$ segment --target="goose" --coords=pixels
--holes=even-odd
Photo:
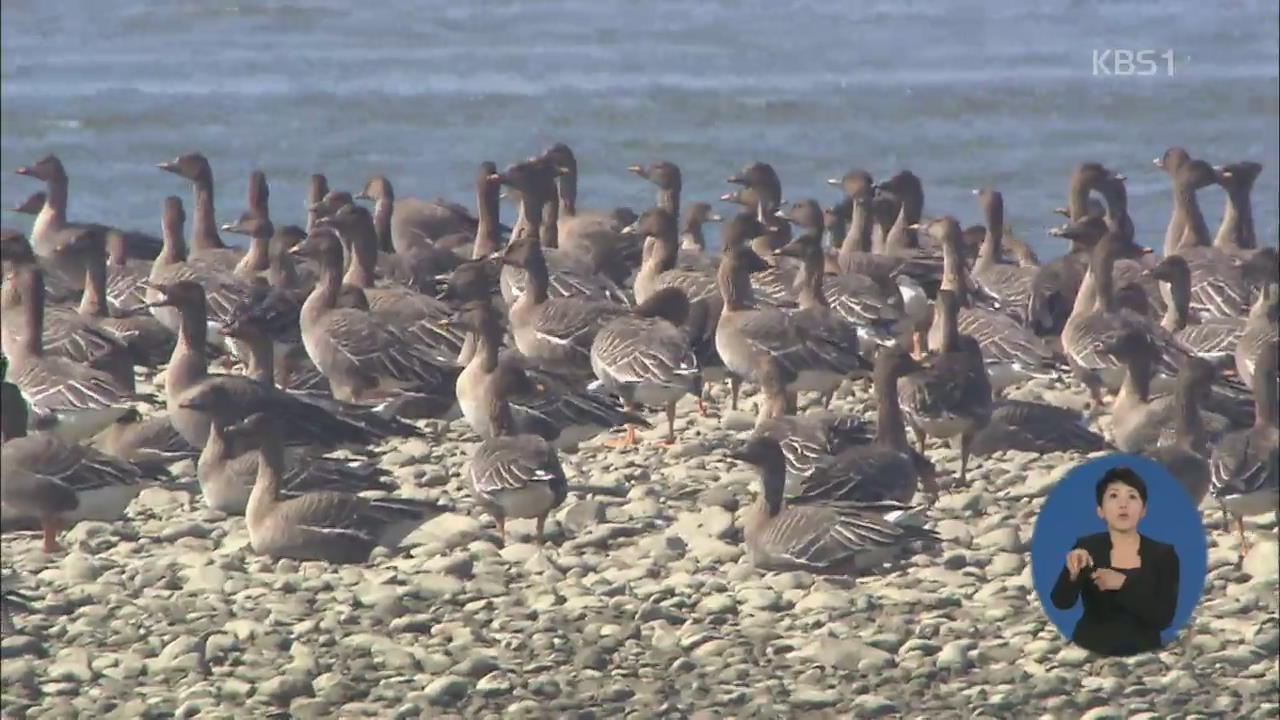
[[[426,501],[391,497],[372,499],[349,493],[329,491],[312,491],[288,499],[279,497],[285,471],[284,449],[278,422],[263,413],[255,413],[225,430],[230,442],[255,449],[258,455],[257,473],[245,512],[250,544],[255,553],[271,557],[301,560],[321,560],[334,563],[365,563],[375,547],[395,548],[420,525],[442,513],[442,508]]]
[[[20,298],[22,313],[12,323],[6,321],[3,336],[3,351],[8,360],[11,381],[20,389],[34,415],[43,417],[69,411],[102,410],[107,412],[94,414],[98,419],[86,418],[75,421],[77,425],[100,423],[94,432],[101,429],[114,420],[134,397],[130,389],[121,385],[109,374],[66,358],[46,354],[44,343],[44,318],[43,273],[34,263],[12,267],[5,277],[4,291]]]
[[[975,286],[985,294],[995,299],[999,308],[1024,325],[1050,325],[1053,319],[1044,314],[1039,318],[1031,318],[1032,283],[1038,269],[1003,263],[1004,219],[1004,206],[1002,193],[991,188],[985,187],[972,191],[978,198],[983,211],[986,226],[981,246],[970,274]]]
[[[1243,277],[1238,258],[1230,253],[1211,246],[1209,232],[1195,196],[1196,191],[1217,182],[1217,175],[1209,164],[1201,160],[1190,160],[1180,167],[1174,178],[1176,200],[1173,215],[1182,217],[1185,226],[1182,243],[1172,252],[1186,259],[1191,271],[1191,305],[1196,311],[1210,316],[1239,317],[1246,315],[1250,297],[1249,286]]]
[[[1277,343],[1274,339],[1265,344],[1257,360],[1257,376],[1253,389],[1256,406],[1256,419],[1253,427],[1226,434],[1215,443],[1210,460],[1211,476],[1211,493],[1227,512],[1234,516],[1240,541],[1240,559],[1246,555],[1249,547],[1244,530],[1244,517],[1276,511],[1280,503],[1280,423],[1277,419],[1279,398],[1277,394]]]
[[[69,180],[60,159],[53,155],[47,155],[33,164],[17,168],[15,173],[43,181],[46,187],[44,201],[38,211],[30,233],[32,243],[37,254],[67,274],[69,281],[78,282],[83,276],[83,269],[72,260],[61,256],[56,249],[64,232],[75,236],[85,231],[103,235],[114,233],[121,236],[130,257],[147,260],[154,258],[160,250],[160,241],[156,238],[141,232],[122,231],[96,223],[68,222],[67,215]]]
[[[1258,247],[1250,197],[1255,181],[1264,166],[1250,160],[1214,167],[1218,183],[1226,192],[1226,202],[1222,220],[1213,240],[1213,247],[1233,255],[1248,256]]]
[[[1149,317],[1157,318],[1166,311],[1166,299],[1158,282],[1147,273],[1158,261],[1150,249],[1137,243],[1134,225],[1128,213],[1128,195],[1125,176],[1117,173],[1106,179],[1097,187],[1106,201],[1107,208],[1103,218],[1108,230],[1116,235],[1124,249],[1113,265],[1114,287],[1122,290],[1131,285],[1137,286],[1146,297]]]
[[[945,288],[939,290],[935,303],[939,306],[941,340],[919,370],[907,374],[897,380],[899,400],[907,422],[917,435],[918,451],[923,454],[926,437],[959,438],[961,464],[959,480],[962,485],[966,483],[968,462],[972,440],[991,418],[992,391],[978,342],[958,329],[959,300],[955,293]]]
[[[174,351],[167,368],[165,385],[166,407],[173,425],[184,438],[195,447],[203,447],[208,437],[213,415],[196,407],[223,407],[218,403],[201,400],[204,394],[228,394],[234,399],[225,405],[234,408],[239,419],[256,412],[265,412],[285,428],[284,436],[289,445],[310,445],[326,447],[349,444],[367,446],[393,435],[413,434],[415,429],[405,423],[387,420],[362,408],[324,407],[251,378],[241,376],[209,374],[205,354],[205,331],[207,324],[203,289],[194,282],[182,281],[171,285],[156,286],[155,290],[162,296],[159,302],[179,309],[183,322]]]
[[[851,447],[869,444],[874,436],[859,417],[848,415],[839,415],[823,412],[795,415],[795,408],[789,401],[785,386],[790,379],[786,370],[771,355],[761,355],[758,360],[761,396],[754,433],[772,438],[780,444],[786,460],[787,479],[789,484],[801,484],[825,461]]]
[[[690,264],[697,263],[700,267],[711,262],[709,258],[703,259],[698,257],[704,254],[707,248],[703,227],[705,223],[718,223],[723,221],[723,217],[715,211],[709,203],[698,201],[689,204],[687,213],[681,225],[680,246],[686,263]]]
[[[106,249],[101,236],[93,234],[83,234],[74,239],[66,252],[81,257],[86,271],[84,290],[78,310],[78,323],[107,335],[126,348],[130,364],[154,368],[158,367],[170,356],[176,335],[156,318],[145,312],[115,316],[109,314]],[[45,328],[49,328],[50,316],[47,312]],[[121,359],[118,366],[124,367],[126,361]],[[132,377],[132,367],[127,371]]]
[[[322,202],[330,190],[327,178],[323,173],[314,173],[309,177],[307,193],[304,204],[307,211],[307,221],[304,229],[308,234],[314,229],[316,221],[322,217],[325,211]]]
[[[93,316],[84,316],[72,307],[49,305],[41,291],[40,304],[43,352],[50,357],[61,358],[106,373],[122,391],[132,394],[135,388],[133,369],[134,358],[127,345],[102,328]],[[21,342],[33,296],[16,277],[20,274],[29,277],[40,276],[43,286],[43,273],[29,247],[14,244],[6,248],[7,276],[15,279],[13,287],[0,290],[0,314],[5,344],[16,344]],[[100,283],[83,303],[91,306],[101,293],[101,277],[95,276]],[[73,253],[63,251],[63,256],[74,260],[83,271],[87,266]],[[59,242],[65,242],[70,233],[61,233]],[[95,235],[100,240],[100,234],[83,233],[80,235]]]
[[[1044,264],[1033,278],[1030,315],[1036,326],[1037,335],[1051,337],[1061,336],[1088,268],[1091,249],[1106,230],[1106,225],[1102,218],[1107,209],[1095,198],[1090,197],[1091,190],[1098,190],[1124,176],[1114,172],[1095,162],[1085,162],[1075,168],[1070,179],[1068,191],[1068,207],[1060,210],[1067,216],[1068,224],[1065,228],[1051,229],[1049,234],[1070,240],[1070,246],[1065,254]]]
[[[547,268],[547,292],[550,297],[583,297],[594,300],[606,300],[625,304],[629,303],[626,293],[612,280],[597,273],[589,259],[579,254],[564,252],[548,243],[541,248]],[[537,237],[541,243],[544,221],[544,205],[554,202],[556,169],[548,163],[535,158],[509,167],[497,176],[498,182],[517,190],[520,196],[520,219],[512,233],[512,240],[528,237]],[[509,265],[503,268],[501,280],[501,292],[508,305],[514,306],[517,299],[526,292],[527,274],[518,267]]]
[[[667,161],[658,161],[647,166],[635,165],[628,166],[628,171],[648,181],[657,187],[657,195],[654,206],[668,212],[674,219],[679,220],[681,206],[682,174],[677,164]]]
[[[154,287],[186,281],[195,282],[204,288],[208,312],[215,324],[206,329],[206,334],[216,343],[216,328],[233,314],[236,308],[251,302],[253,295],[252,286],[243,279],[233,274],[234,262],[228,268],[225,262],[211,261],[207,255],[200,258],[189,256],[182,242],[182,231],[185,215],[180,198],[170,196],[165,199],[163,208],[164,248],[155,261],[144,285],[146,306],[157,319],[174,333],[178,332],[182,322],[180,314],[176,309],[158,302],[163,298]]]
[[[366,182],[361,191],[353,197],[358,200],[370,200],[374,202],[373,218],[376,227],[379,247],[385,252],[413,256],[423,250],[434,255],[443,251],[434,245],[436,241],[458,232],[474,238],[478,223],[468,210],[460,205],[440,199],[426,201],[416,198],[397,198],[391,183],[384,175],[374,175]],[[446,263],[451,259],[441,255],[435,260]]]
[[[1246,318],[1193,316],[1190,310],[1191,290],[1191,270],[1184,257],[1175,254],[1165,257],[1150,271],[1152,276],[1168,286],[1169,305],[1160,325],[1181,343],[1202,357],[1208,359],[1221,368],[1234,367],[1234,353],[1247,322]]]
[[[558,203],[547,206],[548,215],[555,215],[554,230],[550,226],[551,217],[544,218],[544,233],[540,236],[547,245],[587,259],[595,271],[620,286],[625,283],[633,268],[639,265],[642,248],[637,239],[620,231],[637,217],[629,208],[618,208],[608,211],[580,211],[577,206],[578,164],[573,152],[565,143],[556,143],[546,150],[538,159],[554,168],[556,176],[554,185]]]
[[[242,349],[246,375],[262,383],[276,386],[286,391],[327,396],[331,394],[328,381],[309,357],[299,338],[296,342],[288,339],[282,342],[282,333],[274,329],[276,324],[266,308],[254,306],[244,309],[220,328],[221,333],[235,339]]]
[[[525,355],[539,363],[556,367],[559,371],[589,380],[592,376],[590,358],[591,344],[599,330],[605,323],[627,311],[627,307],[614,303],[580,297],[551,297],[548,266],[541,244],[536,235],[526,235],[510,242],[501,257],[504,264],[522,270],[527,278],[526,290],[510,307],[510,320],[516,347]]]
[[[45,273],[46,291],[46,300],[51,304],[58,305],[76,302],[81,293],[82,274],[72,278],[67,273],[77,269],[74,263],[68,261],[62,263],[46,262],[36,257]],[[14,253],[22,255],[36,255],[26,235],[17,230],[3,228],[3,254],[5,258]],[[44,206],[46,193],[42,191],[33,194],[12,208],[12,212],[36,216],[40,213]],[[149,268],[147,261],[133,261],[137,263]],[[114,233],[111,237],[119,237],[120,233]]]
[[[1234,350],[1234,362],[1236,373],[1244,385],[1253,389],[1257,382],[1257,365],[1259,356],[1265,347],[1276,342],[1278,337],[1277,324],[1280,319],[1280,284],[1270,280],[1264,284],[1251,309],[1244,328]],[[1275,266],[1272,260],[1272,273]]]
[[[716,348],[727,369],[736,377],[755,381],[755,357],[766,353],[774,356],[795,375],[796,380],[788,386],[789,392],[812,391],[824,394],[832,392],[860,367],[856,349],[856,332],[838,335],[830,335],[831,326],[821,320],[823,316],[811,313],[788,314],[779,309],[755,305],[750,274],[770,267],[750,247],[724,249],[718,275],[718,285],[724,305],[716,329]]]
[[[442,324],[452,311],[446,303],[399,283],[387,282],[375,287],[376,238],[369,212],[359,205],[347,204],[326,220],[339,235],[344,245],[349,245],[351,260],[342,279],[345,285],[362,289],[372,312],[386,322],[393,323],[418,344],[431,349],[441,356],[456,357],[462,346],[462,337]],[[434,278],[431,283],[434,290]]]
[[[1123,251],[1123,244],[1114,233],[1108,232],[1097,244],[1092,252],[1090,264],[1061,337],[1064,352],[1075,373],[1083,380],[1090,391],[1095,407],[1102,407],[1102,387],[1118,388],[1124,376],[1124,370],[1118,361],[1103,350],[1104,344],[1132,329],[1144,332],[1155,340],[1157,350],[1156,367],[1170,375],[1176,373],[1178,357],[1189,352],[1165,331],[1145,317],[1126,309],[1117,307],[1113,290],[1113,276],[1111,270],[1117,255]]]
[[[878,279],[858,273],[827,271],[827,259],[820,244],[823,230],[822,210],[817,202],[811,199],[795,202],[787,212],[779,211],[779,216],[804,228],[804,232],[773,254],[795,258],[799,263],[798,304],[801,311],[809,313],[819,312],[835,316],[846,324],[857,328],[859,337],[866,341],[889,341],[889,335],[902,320],[901,296],[896,285],[884,277]]]
[[[194,208],[191,239],[188,245],[190,258],[203,261],[222,271],[233,272],[244,252],[226,246],[218,234],[214,204],[214,185],[211,167],[206,157],[197,151],[178,156],[173,160],[156,164],[159,169],[172,173],[192,183]]]
[[[208,440],[200,453],[197,465],[197,477],[205,504],[212,509],[232,515],[244,515],[258,470],[259,456],[245,446],[240,436],[227,432],[225,418],[234,416],[234,408],[219,406],[233,399],[228,394],[210,393],[189,404],[195,409],[210,413],[214,418]],[[389,472],[372,463],[347,461],[315,455],[303,449],[285,447],[283,451],[279,491],[281,496],[290,497],[313,491],[333,491],[353,494],[368,490],[393,491],[397,486],[388,479]]]
[[[1199,404],[1214,376],[1214,368],[1208,361],[1194,356],[1183,358],[1177,379],[1173,404],[1173,438],[1171,443],[1144,450],[1145,454],[1162,465],[1179,481],[1197,508],[1210,491],[1211,473],[1208,457],[1209,451],[1199,408]]]
[[[1053,377],[1056,373],[1057,357],[1044,341],[1031,330],[1004,312],[974,305],[969,291],[970,283],[964,260],[960,226],[953,216],[943,216],[928,223],[925,233],[939,242],[943,249],[943,279],[941,287],[950,290],[959,306],[958,321],[959,333],[973,338],[981,348],[993,392],[999,393],[1009,386],[1034,377]],[[927,341],[930,348],[938,348],[943,341],[944,325],[939,322],[941,307],[935,302],[934,319],[928,331]]]
[[[1137,452],[1176,441],[1173,430],[1177,412],[1176,393],[1153,396],[1151,392],[1152,371],[1159,351],[1152,337],[1141,328],[1131,328],[1107,340],[1101,341],[1100,352],[1110,356],[1123,363],[1125,368],[1124,380],[1116,395],[1113,410],[1112,434],[1117,448],[1125,452]],[[1204,429],[1208,438],[1217,437],[1230,428],[1225,418],[1212,413],[1203,413]],[[1206,392],[1213,377],[1206,379]]]
[[[848,575],[874,567],[887,560],[891,553],[914,541],[937,541],[937,535],[919,526],[916,508],[898,503],[883,501],[866,503],[834,500],[818,492],[787,498],[785,494],[785,458],[777,441],[756,435],[731,453],[732,458],[759,468],[760,493],[744,524],[744,538],[752,563],[761,570],[784,571],[802,570],[819,574]]]
[[[688,335],[683,328],[689,313],[689,300],[680,289],[672,287],[655,292],[628,314],[619,316],[605,323],[595,335],[590,350],[590,360],[593,371],[602,389],[621,396],[630,411],[639,405],[665,408],[668,426],[667,445],[675,442],[675,418],[677,401],[686,394],[701,395],[701,381],[697,360]],[[623,443],[635,444],[634,426],[628,426],[628,432]]]
[[[1012,450],[1042,454],[1053,452],[1093,453],[1111,447],[1103,436],[1088,427],[1086,415],[1069,409],[1041,402],[1000,398],[993,401],[990,419],[985,427],[977,432],[970,443],[970,455],[985,456],[1004,451]]]
[[[428,346],[420,345],[419,337],[407,334],[391,323],[366,310],[337,306],[341,285],[341,241],[331,229],[321,227],[293,250],[320,261],[321,277],[303,305],[300,317],[303,345],[312,361],[328,380],[335,397],[344,403],[375,404],[391,400],[406,392],[422,397],[427,406],[439,405],[431,398],[446,398],[458,371],[451,358]]]
[[[922,454],[911,448],[907,440],[897,381],[901,377],[917,370],[919,366],[904,349],[896,345],[879,347],[872,376],[878,419],[874,436],[869,444],[857,444],[817,463],[821,469],[821,473],[811,473],[803,484],[801,492],[817,492],[834,498],[867,502],[891,501],[901,503],[909,503],[919,489],[936,496],[940,490],[935,480],[936,472],[934,465]]]
[[[501,351],[502,321],[499,311],[488,298],[467,301],[449,321],[468,332],[471,355],[458,358],[465,365],[456,382],[456,396],[463,416],[482,439],[497,436],[491,422],[490,408],[499,392],[510,409],[515,424],[512,429],[516,434],[535,434],[567,451],[582,442],[624,424],[652,427],[643,417],[619,409],[608,396],[587,391],[550,369],[540,366],[513,349]]]
[[[56,536],[60,529],[71,526],[80,520],[111,522],[120,518],[129,504],[148,483],[170,479],[166,471],[147,471],[88,446],[66,442],[46,433],[28,434],[26,409],[22,394],[14,384],[5,381],[0,386],[3,402],[3,443],[0,447],[0,523],[7,529],[24,527],[34,520],[44,532],[44,552],[58,551]]]
[[[250,281],[258,277],[269,268],[271,256],[271,242],[275,232],[275,227],[268,217],[252,210],[243,213],[235,222],[223,224],[220,229],[228,233],[248,236],[250,240],[248,248],[240,258],[233,270],[233,274]]]
[[[536,518],[536,542],[542,544],[546,517],[567,498],[568,482],[554,446],[545,439],[535,434],[517,434],[515,420],[504,398],[505,390],[500,384],[488,398],[487,412],[494,435],[483,440],[475,447],[467,467],[470,491],[477,504],[494,517],[500,536],[500,546],[506,543],[506,519],[511,518]]]
[[[1167,174],[1172,180],[1184,165],[1191,160],[1191,156],[1186,149],[1180,146],[1171,146],[1164,151],[1162,155],[1154,159],[1153,163]],[[1168,256],[1174,253],[1182,243],[1186,228],[1185,217],[1175,213],[1167,227],[1163,247],[1163,256]],[[1178,191],[1175,185],[1173,196],[1173,202],[1175,206],[1179,203]]]

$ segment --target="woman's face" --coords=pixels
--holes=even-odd
[[[1134,530],[1145,514],[1145,506],[1142,499],[1135,488],[1120,482],[1114,482],[1107,486],[1104,493],[1101,507],[1097,509],[1098,514],[1107,524],[1109,529],[1123,531]]]

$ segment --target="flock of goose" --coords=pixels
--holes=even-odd
[[[743,531],[752,558],[759,567],[844,574],[874,564],[904,544],[937,541],[915,496],[941,492],[925,439],[950,439],[960,450],[959,484],[973,459],[1004,450],[1140,452],[1167,465],[1198,503],[1210,494],[1235,520],[1245,552],[1243,517],[1277,509],[1277,261],[1275,249],[1257,245],[1249,197],[1261,166],[1250,161],[1215,167],[1174,147],[1155,162],[1172,180],[1174,208],[1160,256],[1135,241],[1123,176],[1090,161],[1071,173],[1064,225],[1049,232],[1069,245],[1062,256],[1046,264],[1005,228],[1002,195],[989,187],[974,191],[985,222],[965,228],[951,215],[925,218],[923,183],[908,170],[878,182],[862,169],[828,181],[842,196],[827,209],[812,199],[786,204],[773,167],[757,161],[727,179],[739,188],[720,199],[742,208],[722,219],[707,202],[681,206],[681,172],[669,161],[626,169],[657,187],[656,204],[639,215],[627,208],[580,209],[577,165],[569,146],[559,144],[505,169],[482,162],[476,176],[476,212],[449,201],[396,198],[386,177],[373,177],[358,194],[330,190],[323,174],[311,177],[305,227],[272,223],[264,173],[251,174],[246,212],[222,225],[215,220],[212,170],[205,156],[193,152],[157,166],[193,186],[190,241],[181,199],[164,199],[161,237],[68,219],[68,175],[54,155],[16,170],[46,186],[14,210],[35,215],[31,234],[3,231],[3,529],[43,531],[45,552],[56,552],[58,531],[81,519],[114,521],[146,484],[170,484],[172,463],[193,457],[204,502],[223,513],[244,514],[253,551],[270,556],[363,563],[376,545],[392,547],[443,508],[403,496],[379,465],[324,454],[422,433],[419,418],[464,419],[479,438],[466,471],[477,507],[492,515],[505,541],[507,518],[536,518],[537,531],[570,491],[560,457],[587,439],[625,427],[611,445],[632,446],[661,409],[659,440],[673,443],[679,400],[690,394],[707,414],[707,386],[727,380],[733,409],[743,382],[759,388],[755,429],[731,455],[759,469],[762,490]],[[1012,385],[1067,374],[1080,378],[1092,394],[1092,413],[1002,396]],[[875,421],[827,410],[845,382],[871,382]],[[1211,236],[1196,194],[1215,183],[1226,190],[1226,211],[1216,236]],[[703,225],[722,221],[720,251],[708,252]],[[498,220],[504,194],[520,205],[512,228]],[[161,398],[138,393],[138,370],[153,374]],[[1089,425],[1110,404],[1110,438]],[[247,249],[229,247],[219,233],[246,235]],[[800,394],[813,394],[811,410],[798,415]]]

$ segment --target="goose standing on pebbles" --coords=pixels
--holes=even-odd
[[[997,301],[999,308],[1024,325],[1032,326],[1052,324],[1052,318],[1042,312],[1041,317],[1032,317],[1032,285],[1037,269],[1003,263],[1004,217],[1003,194],[991,188],[981,188],[973,191],[978,198],[984,214],[985,234],[975,262],[970,272],[974,284],[983,292]]]
[[[377,546],[394,549],[417,527],[444,511],[430,502],[405,498],[368,498],[343,492],[317,491],[286,499],[279,497],[285,471],[284,450],[277,423],[262,413],[256,413],[225,430],[229,441],[258,451],[257,475],[245,511],[250,543],[256,553],[272,557],[345,563],[364,563]]]
[[[1192,309],[1210,316],[1239,317],[1246,315],[1250,297],[1249,286],[1244,279],[1236,256],[1212,246],[1208,229],[1196,197],[1196,192],[1217,182],[1218,176],[1209,164],[1201,160],[1190,160],[1181,166],[1174,175],[1175,201],[1172,224],[1177,223],[1180,216],[1185,227],[1182,243],[1173,252],[1187,261],[1191,271]]]
[[[894,551],[913,541],[938,539],[935,534],[919,526],[914,507],[887,501],[868,503],[834,500],[819,491],[789,498],[785,497],[786,465],[782,449],[775,440],[756,435],[730,454],[734,459],[757,467],[760,474],[760,493],[744,525],[744,539],[753,564],[762,570],[785,571],[801,570],[826,575],[850,575],[879,565]]]
[[[1257,375],[1253,389],[1256,406],[1256,419],[1253,427],[1228,434],[1215,443],[1210,461],[1213,495],[1226,511],[1234,515],[1240,539],[1240,558],[1248,553],[1248,545],[1244,530],[1244,517],[1280,511],[1280,426],[1277,387],[1277,342],[1273,340],[1264,347],[1257,361]]]
[[[568,482],[554,446],[536,434],[516,434],[514,418],[504,397],[507,389],[500,383],[488,397],[488,423],[494,434],[477,445],[468,464],[467,470],[471,492],[477,503],[495,518],[502,546],[506,541],[506,519],[511,518],[536,518],[536,541],[542,544],[546,517],[567,498]],[[506,379],[514,376],[504,373]]]
[[[515,344],[523,354],[539,363],[545,364],[562,372],[587,379],[594,377],[591,368],[591,344],[600,328],[610,320],[625,312],[627,308],[616,303],[579,297],[551,298],[549,292],[549,272],[541,244],[536,235],[528,235],[509,242],[502,256],[503,263],[523,270],[527,279],[526,291],[510,307],[509,313]]]
[[[926,358],[922,369],[905,375],[897,381],[899,398],[907,422],[917,434],[918,450],[923,455],[927,435],[946,438],[958,437],[961,462],[959,478],[961,485],[966,484],[968,461],[973,437],[990,421],[992,392],[979,346],[973,338],[962,334],[958,327],[959,300],[955,293],[947,289],[940,289],[935,302],[940,308],[935,321],[940,327],[942,336],[936,352]]]
[[[463,416],[482,439],[497,437],[492,424],[491,406],[500,400],[507,403],[515,423],[510,429],[517,434],[535,434],[563,449],[569,449],[586,440],[624,424],[638,424],[644,427],[651,427],[643,417],[620,410],[609,397],[589,391],[544,367],[540,367],[514,349],[500,350],[503,329],[501,314],[489,298],[467,301],[451,319],[450,323],[468,331],[468,345],[474,352],[459,360],[466,363],[456,382],[456,397]]]
[[[373,404],[387,401],[402,393],[408,392],[428,398],[452,396],[451,390],[457,371],[451,359],[414,342],[390,324],[363,310],[338,306],[342,268],[342,248],[340,240],[332,230],[321,228],[309,236],[295,251],[318,260],[321,266],[321,278],[303,305],[300,318],[303,344],[312,360],[328,380],[336,398],[346,403]]]
[[[851,347],[846,337],[827,335],[828,328],[813,322],[800,321],[806,316],[790,316],[779,309],[759,306],[755,303],[750,274],[770,268],[754,251],[745,247],[723,250],[717,281],[724,306],[716,330],[716,348],[726,367],[739,378],[755,381],[757,356],[768,353],[777,358],[797,379],[788,386],[789,392],[808,391],[831,393],[860,367],[855,344]],[[856,339],[856,331],[848,335]]]
[[[591,365],[600,385],[607,391],[618,394],[632,412],[639,405],[664,408],[668,424],[667,445],[675,442],[674,427],[677,401],[686,394],[700,395],[701,382],[697,360],[687,333],[682,327],[688,318],[689,300],[679,288],[665,288],[652,294],[629,314],[609,320],[596,334],[590,350]],[[623,444],[635,444],[635,427],[629,425]]]

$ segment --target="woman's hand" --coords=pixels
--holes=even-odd
[[[1066,566],[1069,573],[1069,577],[1071,581],[1075,581],[1083,568],[1087,566],[1091,567],[1094,563],[1087,550],[1080,548],[1076,548],[1069,552],[1066,559]]]
[[[1100,590],[1109,591],[1119,590],[1123,585],[1126,579],[1126,575],[1115,570],[1107,568],[1094,570],[1092,578],[1096,585]]]

